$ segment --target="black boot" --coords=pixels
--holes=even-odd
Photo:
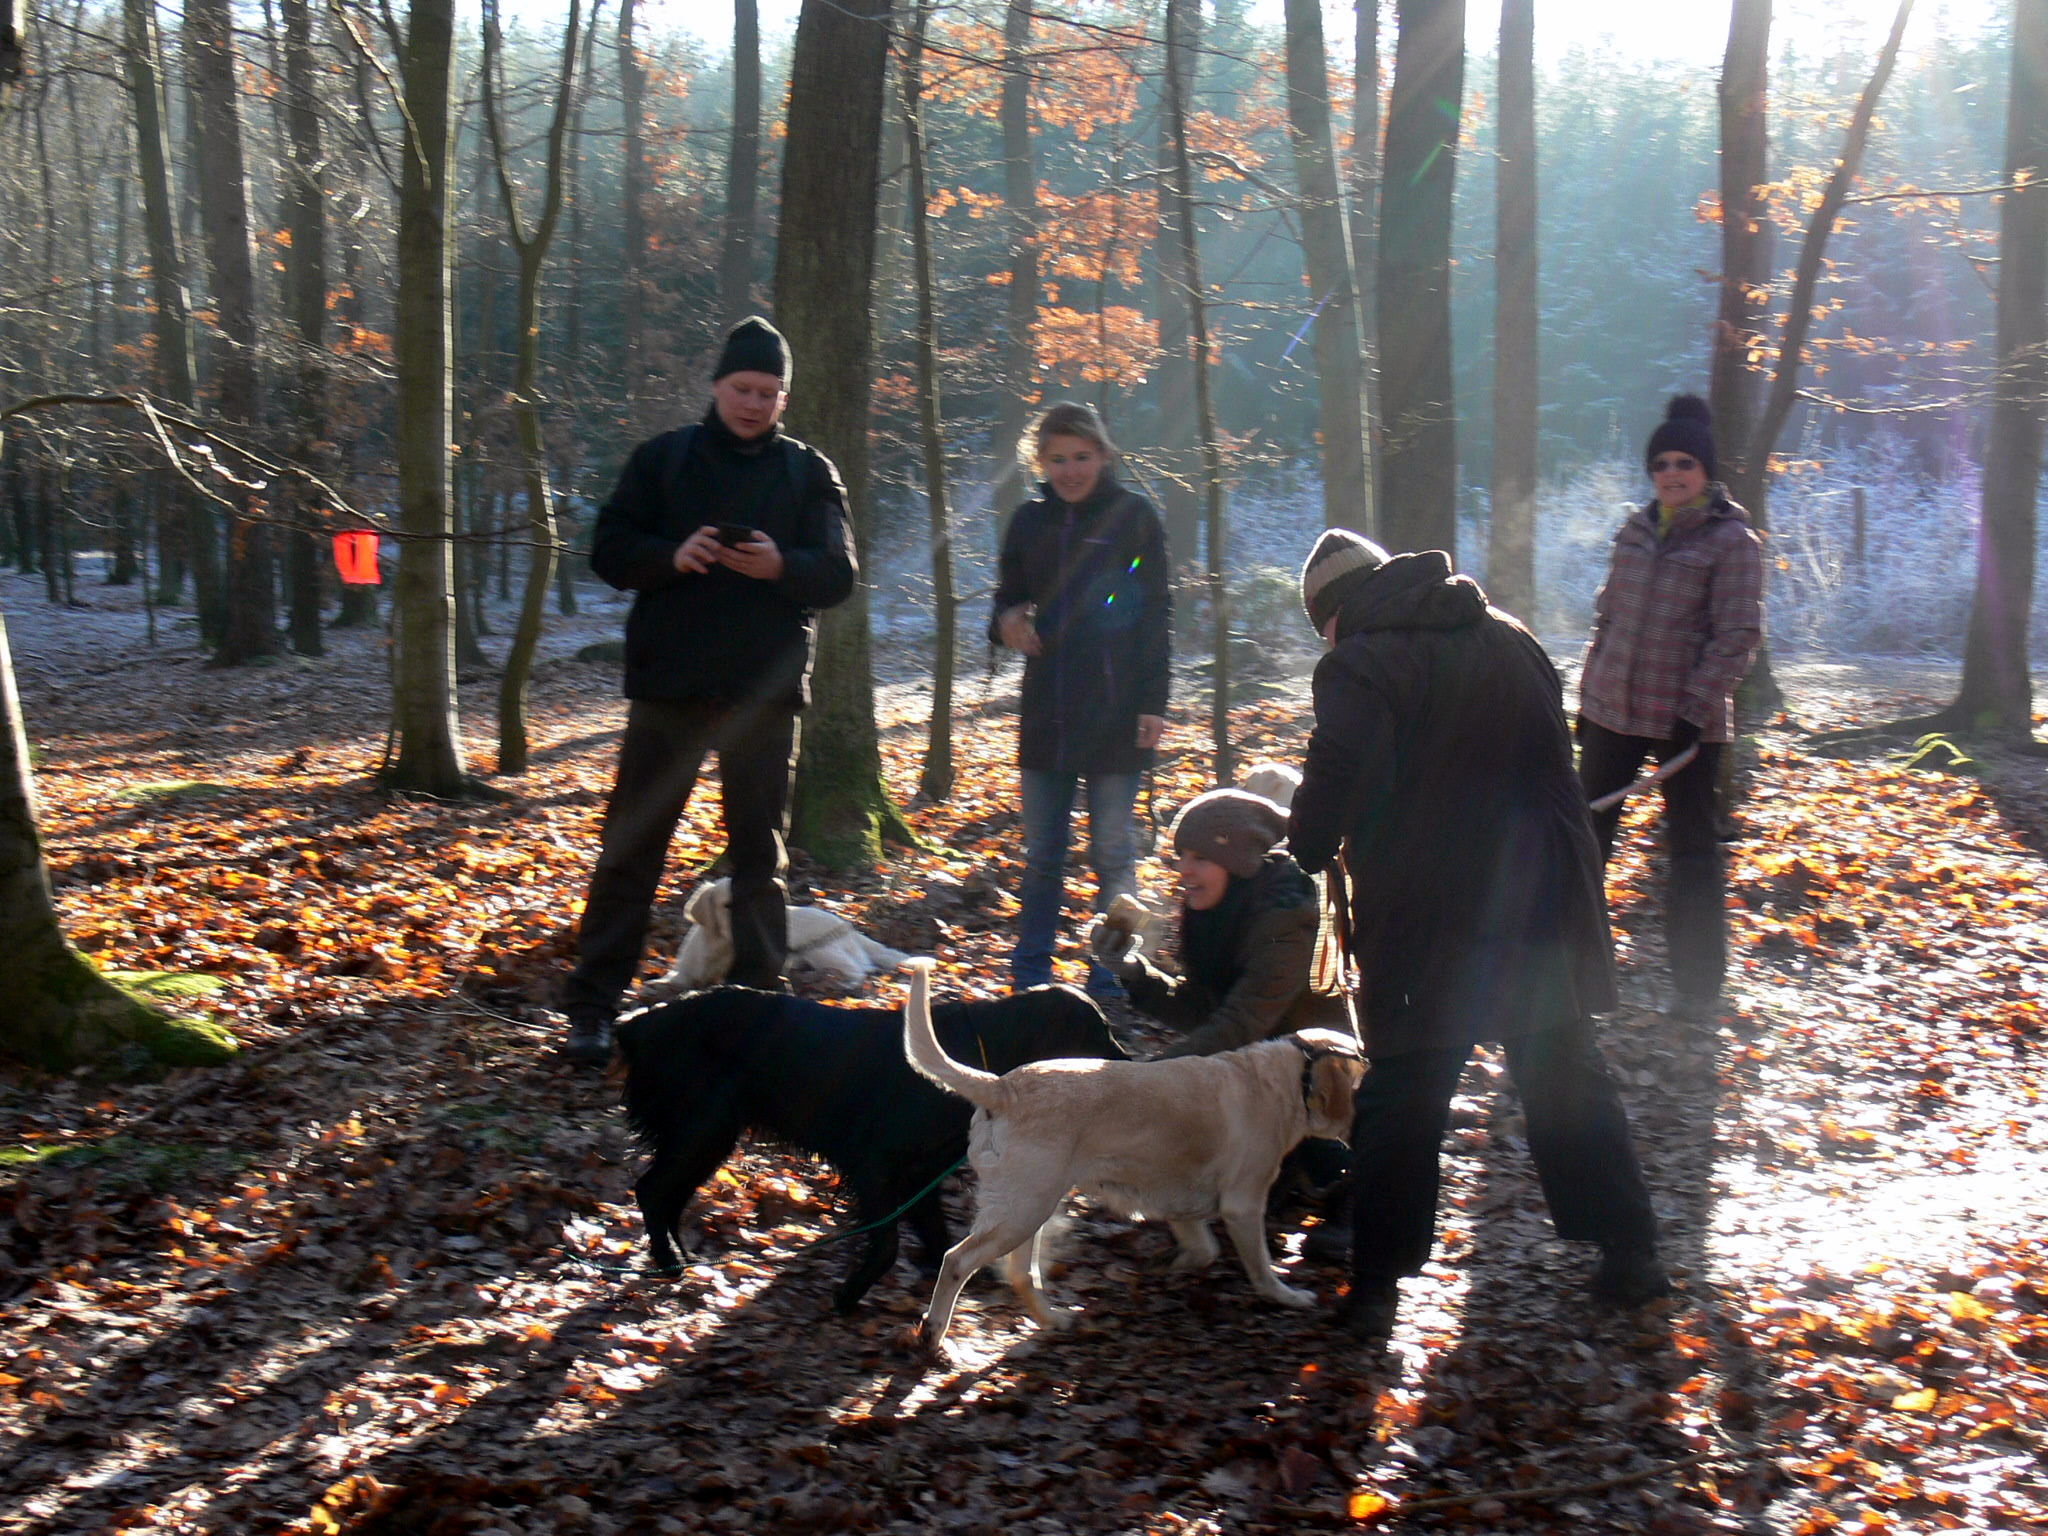
[[[1301,1250],[1303,1258],[1311,1262],[1338,1267],[1348,1266],[1353,1259],[1353,1231],[1345,1214],[1333,1214],[1326,1217],[1305,1234]]]
[[[608,1066],[613,1056],[612,1018],[599,1014],[582,1014],[570,1016],[568,1033],[558,1051],[561,1056],[574,1064],[602,1068]]]
[[[1668,1296],[1671,1290],[1669,1278],[1654,1249],[1643,1247],[1603,1246],[1600,1260],[1589,1280],[1589,1289],[1596,1300],[1622,1309],[1632,1309],[1650,1301]]]
[[[1386,1340],[1394,1330],[1399,1305],[1398,1284],[1394,1278],[1379,1276],[1362,1276],[1354,1278],[1348,1294],[1338,1305],[1335,1321],[1339,1327],[1361,1342],[1378,1342]]]

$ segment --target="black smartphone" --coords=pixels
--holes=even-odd
[[[753,526],[735,523],[722,522],[715,525],[716,537],[720,543],[730,547],[747,543],[753,539],[757,531]]]

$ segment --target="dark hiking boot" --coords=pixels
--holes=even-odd
[[[1327,1217],[1305,1233],[1301,1249],[1302,1257],[1311,1262],[1345,1268],[1352,1262],[1353,1234],[1349,1223],[1340,1217]]]
[[[1389,1277],[1370,1276],[1355,1278],[1348,1293],[1337,1307],[1335,1323],[1353,1338],[1361,1342],[1383,1342],[1391,1336],[1396,1322],[1399,1301],[1397,1281]]]
[[[1603,1247],[1601,1257],[1589,1281],[1589,1289],[1596,1300],[1619,1308],[1630,1309],[1669,1295],[1671,1288],[1667,1272],[1653,1249],[1646,1248]]]
[[[568,1032],[559,1049],[559,1056],[577,1065],[603,1068],[609,1065],[613,1054],[612,1019],[603,1015],[582,1015],[570,1017]]]
[[[1667,1011],[1668,1016],[1680,1022],[1697,1025],[1713,1025],[1721,1019],[1725,1003],[1719,993],[1700,993],[1681,991],[1675,995]]]

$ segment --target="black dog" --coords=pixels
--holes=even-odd
[[[965,1154],[972,1106],[914,1073],[905,1060],[901,1009],[836,1007],[776,993],[730,987],[691,994],[622,1021],[615,1036],[627,1068],[625,1100],[629,1120],[654,1162],[635,1187],[656,1269],[674,1271],[679,1261],[672,1237],[695,1190],[728,1159],[746,1130],[823,1158],[839,1170],[851,1195],[855,1224],[875,1222],[855,1267],[834,1295],[835,1309],[848,1313],[899,1255],[899,1221],[907,1220],[933,1264],[951,1246],[937,1184]],[[938,1036],[952,1057],[999,1074],[1030,1061],[1061,1058],[1127,1059],[1093,1002],[1074,989],[1048,985],[996,1000],[938,1004],[933,1011]]]

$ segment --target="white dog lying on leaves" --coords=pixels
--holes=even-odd
[[[911,957],[868,939],[843,918],[814,906],[787,906],[788,944],[784,970],[790,979],[829,978],[845,986],[855,986],[881,971],[896,969]],[[724,980],[732,965],[730,881],[724,878],[698,886],[683,909],[693,925],[683,941],[667,981],[693,991],[714,986]]]
[[[1203,1270],[1220,1252],[1207,1223],[1220,1215],[1254,1290],[1270,1301],[1301,1309],[1314,1305],[1314,1294],[1285,1285],[1273,1271],[1264,1228],[1265,1199],[1286,1154],[1306,1137],[1349,1139],[1354,1092],[1366,1068],[1355,1040],[1334,1030],[1312,1029],[1210,1056],[1151,1061],[1054,1060],[1034,1062],[997,1076],[951,1059],[933,1032],[928,993],[929,959],[914,959],[905,1018],[905,1051],[913,1067],[941,1087],[974,1103],[968,1157],[977,1177],[976,1213],[970,1234],[946,1254],[921,1336],[927,1351],[940,1354],[963,1283],[981,1267],[1007,1254],[1008,1280],[1044,1328],[1064,1328],[1072,1315],[1049,1306],[1043,1290],[1040,1250],[1044,1231],[1069,1192],[1077,1187],[1129,1217],[1166,1220],[1179,1244],[1174,1269]]]

